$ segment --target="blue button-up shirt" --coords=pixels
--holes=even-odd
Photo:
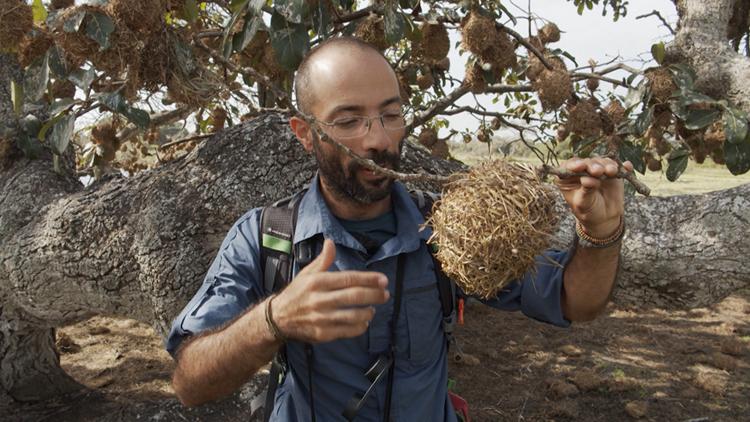
[[[392,194],[398,234],[386,242],[370,257],[363,246],[343,228],[322,197],[316,177],[301,201],[293,240],[295,244],[320,234],[336,243],[336,258],[330,270],[357,270],[378,271],[388,276],[391,298],[386,304],[379,305],[366,333],[358,337],[313,345],[312,379],[317,420],[330,421],[343,420],[342,411],[353,394],[365,392],[370,384],[364,373],[375,360],[390,349],[390,320],[392,316],[397,255],[403,254],[406,260],[401,315],[396,325],[396,361],[391,416],[394,421],[455,421],[456,417],[447,394],[447,348],[442,326],[442,311],[432,259],[425,242],[431,234],[430,228],[418,229],[425,220],[405,189],[399,182],[394,185]],[[174,356],[179,345],[187,337],[222,325],[262,300],[266,296],[260,271],[258,238],[260,209],[253,209],[237,221],[229,232],[209,270],[201,288],[175,320],[167,342],[167,350]],[[518,310],[535,319],[561,326],[569,325],[561,311],[561,292],[564,266],[569,258],[569,251],[547,251],[547,258],[539,257],[535,272],[530,272],[521,280],[512,283],[495,298],[482,302],[502,310]],[[290,370],[276,393],[272,421],[310,421],[308,373],[304,344],[291,340],[286,346]],[[357,415],[358,421],[380,421],[384,412],[387,381],[383,378]],[[322,242],[317,242],[317,253],[322,247]]]

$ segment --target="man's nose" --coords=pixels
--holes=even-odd
[[[384,127],[380,118],[371,118],[369,123],[370,127],[368,132],[365,137],[363,143],[363,149],[381,151],[387,150],[393,142],[392,138],[394,134],[388,132]]]

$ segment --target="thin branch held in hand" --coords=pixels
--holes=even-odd
[[[446,109],[469,91],[469,87],[461,85],[445,97],[435,103],[426,111],[416,116],[412,122],[407,126],[406,131],[407,134],[411,132],[415,127],[419,126]]]
[[[650,196],[650,188],[635,177],[635,174],[624,169],[618,160],[619,169],[616,178],[621,178],[627,180],[634,188],[637,192],[642,194],[645,196]],[[568,170],[558,168],[544,164],[536,168],[541,175],[553,175],[561,178],[584,177],[592,177],[584,172],[572,172]],[[603,175],[598,178],[601,180],[605,180],[610,177]]]

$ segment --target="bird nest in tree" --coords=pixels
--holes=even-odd
[[[429,222],[434,233],[428,242],[437,246],[437,256],[445,273],[453,279],[468,294],[484,298],[493,297],[509,283],[520,278],[530,269],[534,268],[535,258],[547,248],[557,227],[559,220],[554,208],[556,192],[550,185],[544,183],[533,167],[523,164],[497,160],[476,167],[444,187],[442,198],[436,202]]]

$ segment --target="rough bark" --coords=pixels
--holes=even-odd
[[[266,115],[250,123],[227,130],[207,140],[186,157],[130,178],[114,177],[84,189],[73,177],[54,174],[49,160],[19,161],[4,173],[0,187],[0,220],[3,224],[0,258],[1,334],[2,390],[15,400],[35,399],[69,389],[72,385],[59,371],[50,333],[54,327],[77,322],[96,314],[118,315],[152,323],[164,334],[171,320],[197,288],[228,227],[248,209],[274,201],[302,187],[314,175],[315,163],[296,143],[281,116]],[[629,233],[625,245],[625,264],[617,299],[627,304],[690,307],[716,302],[750,279],[739,258],[750,251],[742,233],[748,233],[750,185],[710,195],[632,200],[628,208]],[[462,168],[458,163],[435,160],[410,144],[405,149],[405,168],[444,174]],[[42,376],[49,390],[27,388],[38,384]],[[561,231],[562,239],[571,232],[567,224]]]
[[[668,46],[668,62],[688,64],[694,68],[698,76],[696,86],[700,91],[719,99],[725,99],[731,101],[746,112],[750,113],[750,58],[734,51],[728,39],[741,30],[737,30],[739,26],[747,27],[749,17],[747,13],[749,0],[676,0],[679,17],[678,28],[675,40]]]

